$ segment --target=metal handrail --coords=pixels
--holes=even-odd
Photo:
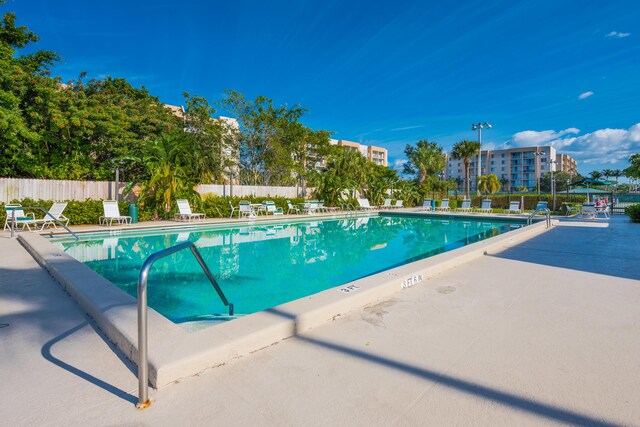
[[[56,218],[47,210],[41,207],[37,207],[29,206],[25,207],[19,206],[10,206],[5,208],[5,210],[12,210],[11,231],[11,238],[15,238],[15,230],[16,222],[15,211],[19,209],[37,209],[41,211],[45,214],[45,218],[43,220],[48,216],[50,217],[76,238],[76,240],[79,240],[79,237],[60,221]]]
[[[550,210],[547,208],[538,208],[533,211],[533,212],[527,219],[527,225],[531,225],[533,219],[537,213],[545,213],[546,219],[546,228],[550,228],[551,224],[550,214]]]
[[[187,241],[160,251],[149,256],[144,263],[140,272],[138,284],[138,368],[139,390],[139,400],[135,407],[142,410],[152,404],[148,398],[148,381],[147,310],[147,285],[148,275],[151,268],[155,261],[187,248],[189,248],[193,254],[224,304],[229,307],[229,315],[233,317],[234,311],[234,306],[227,299],[193,242]]]

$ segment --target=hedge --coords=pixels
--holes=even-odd
[[[248,200],[252,203],[260,203],[266,200],[274,201],[277,207],[286,213],[288,209],[286,200],[290,200],[293,204],[303,203],[305,199],[299,198],[267,197],[228,197],[207,194],[201,200],[191,201],[192,211],[205,213],[210,218],[229,217],[231,212],[230,201],[236,208],[241,200]],[[104,214],[101,200],[88,200],[84,201],[69,201],[63,215],[70,219],[69,225],[98,224],[99,218]],[[10,203],[19,203],[23,206],[39,206],[49,210],[54,201],[44,200],[35,200],[27,198],[22,200],[14,200]],[[156,219],[153,212],[144,209],[144,206],[139,206],[138,217],[141,222]],[[119,201],[119,207],[121,215],[128,215],[129,202]],[[0,221],[4,225],[6,214],[4,203],[0,203]],[[44,214],[38,210],[25,210],[25,212],[33,211],[36,218],[43,218]],[[177,206],[174,206],[174,210],[167,217],[172,219],[177,210]]]
[[[636,223],[640,223],[640,204],[636,204],[638,205],[634,205],[626,207],[625,212],[628,215],[632,222]]]

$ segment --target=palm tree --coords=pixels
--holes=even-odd
[[[602,176],[602,173],[594,170],[595,171],[590,172],[590,177],[595,180],[599,180]]]
[[[613,176],[614,171],[610,169],[603,169],[601,172],[601,173],[604,177],[606,181],[607,179],[608,181],[609,177]]]
[[[501,185],[497,175],[492,174],[487,176],[481,176],[478,183],[478,189],[486,194],[494,194],[500,189]]]
[[[446,164],[443,148],[435,142],[429,142],[425,139],[417,142],[415,147],[407,144],[404,152],[408,159],[404,166],[405,173],[409,174],[413,174],[417,173],[417,181],[419,185],[423,184],[427,176],[441,173],[444,169]]]
[[[616,169],[612,171],[611,176],[615,178],[616,178],[616,184],[617,184],[620,177],[624,175],[623,171],[619,169]]]
[[[472,157],[477,156],[480,149],[480,142],[464,140],[455,144],[452,149],[452,157],[457,160],[464,160],[465,170],[465,189],[466,197],[468,200],[470,191],[469,170],[470,165]]]

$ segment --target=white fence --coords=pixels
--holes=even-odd
[[[99,200],[115,199],[115,182],[103,181],[75,181],[5,178],[0,178],[0,202],[5,203],[15,200],[22,200],[26,198],[57,201],[68,200],[84,201],[88,199]],[[302,189],[294,187],[264,186],[218,185],[199,185],[196,190],[202,195],[213,194],[227,196],[232,195],[238,197],[252,196],[261,197],[282,197],[293,198],[303,193]],[[119,183],[119,194],[122,195],[123,190],[128,183]],[[306,190],[308,196],[311,192],[310,188]]]
[[[12,200],[22,200],[26,198],[58,201],[67,200],[83,201],[89,199],[99,200],[108,199],[114,199],[115,182],[103,181],[78,181],[56,180],[24,179],[10,178],[0,178],[0,202],[6,203]],[[121,195],[126,183],[119,183],[119,191]]]
[[[228,185],[198,185],[197,190],[201,195],[212,194],[227,196],[243,197],[247,196],[262,197],[282,197],[293,198],[302,194],[302,189],[294,187],[268,186],[262,186],[234,185],[232,186]]]

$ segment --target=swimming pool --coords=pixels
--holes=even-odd
[[[390,215],[339,219],[247,225],[218,229],[195,227],[177,230],[135,231],[112,235],[104,233],[84,237],[79,243],[63,238],[50,239],[54,244],[131,295],[136,296],[138,275],[145,259],[155,252],[187,240],[194,242],[228,298],[235,306],[236,314],[250,314],[317,293],[372,274],[458,248],[524,226],[521,222],[505,221]],[[227,312],[192,255],[186,250],[155,262],[149,277],[148,305],[175,323],[216,317]]]

